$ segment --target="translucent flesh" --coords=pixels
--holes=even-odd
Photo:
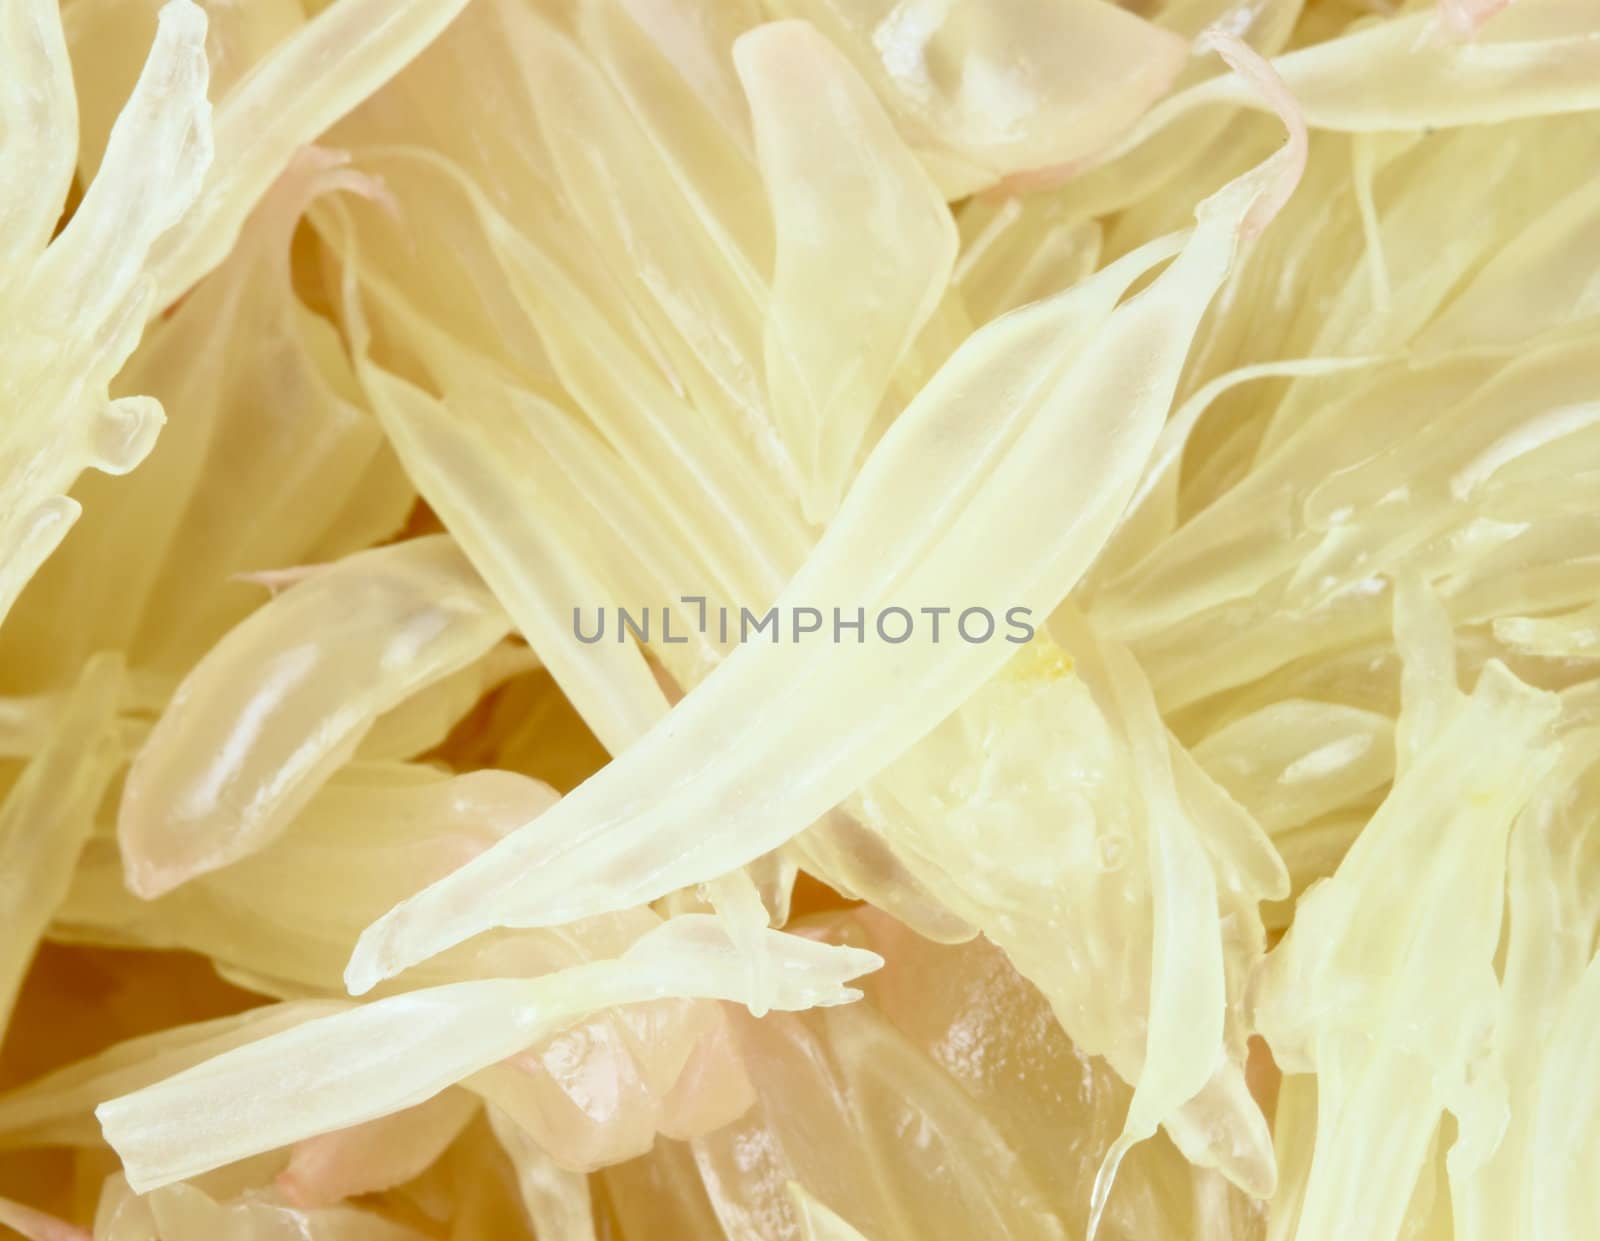
[[[1588,1241],[1600,1217],[1600,498],[1600,11],[1591,0],[1417,0],[1394,9],[1319,0],[507,0],[0,0],[0,1224],[36,1241],[974,1241]],[[1002,622],[983,642],[955,625],[972,608]],[[898,608],[915,620],[902,642],[873,623]]]

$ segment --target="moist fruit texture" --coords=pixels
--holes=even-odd
[[[51,1241],[1593,1241],[1600,1213],[1600,2],[1545,0],[0,0],[0,1227]]]

